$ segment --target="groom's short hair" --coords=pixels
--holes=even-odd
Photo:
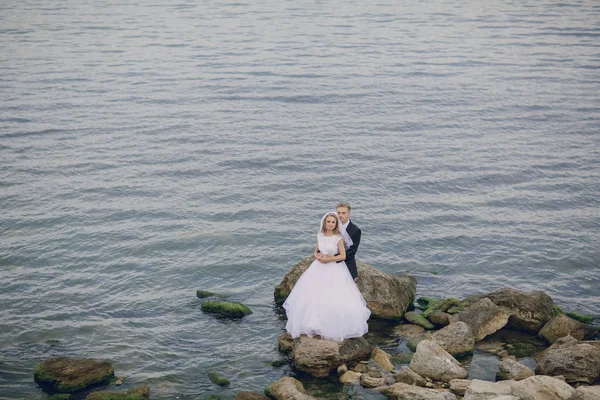
[[[341,202],[337,204],[336,209],[342,207],[343,207],[347,208],[349,212],[351,211],[351,207],[349,203],[343,202]]]

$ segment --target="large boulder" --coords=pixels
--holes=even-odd
[[[431,338],[445,350],[453,356],[457,356],[469,354],[474,352],[475,340],[473,335],[469,327],[466,323],[459,321],[443,328],[433,334]]]
[[[515,381],[490,382],[476,379],[474,379],[465,393],[464,400],[486,400],[505,395],[510,395]]]
[[[236,394],[235,400],[268,400],[269,398],[263,393],[252,392],[246,391],[241,391]]]
[[[405,275],[390,275],[362,262],[357,261],[357,267],[359,276],[358,287],[366,301],[372,317],[386,319],[401,319],[408,308],[412,305],[416,295],[416,278]],[[282,305],[294,286],[297,280],[315,259],[311,257],[298,262],[275,289],[274,294],[276,304]]]
[[[593,326],[579,322],[563,314],[559,314],[546,323],[539,333],[539,336],[546,340],[550,344],[561,338],[569,335],[578,340],[591,339],[596,334],[596,330]]]
[[[536,400],[540,399],[549,400],[570,400],[574,393],[574,389],[568,384],[558,379],[548,376],[540,375],[538,376],[533,376],[520,381],[514,384],[512,394],[523,400]]]
[[[86,400],[145,400],[150,399],[150,388],[147,386],[139,386],[129,390],[117,391],[104,391],[94,392],[87,395]]]
[[[46,360],[36,365],[34,373],[34,380],[39,384],[42,389],[52,392],[65,393],[72,393],[89,389],[96,386],[106,385],[114,379],[114,371],[111,365],[108,361],[93,359],[83,359],[63,357],[58,357]]]
[[[504,310],[506,314],[510,315],[507,326],[512,329],[529,331],[537,333],[549,320],[560,313],[560,309],[546,293],[540,291],[524,292],[509,288],[505,288],[489,294],[486,296],[495,304]]]
[[[307,395],[302,383],[295,379],[290,377],[284,377],[270,384],[265,390],[265,394],[270,398],[277,400],[317,400],[313,397]]]
[[[456,400],[457,398],[452,392],[430,389],[403,383],[396,383],[381,390],[386,395],[389,400]]]
[[[508,315],[488,298],[484,298],[464,310],[450,317],[450,323],[461,321],[467,324],[471,330],[476,341],[480,341],[488,335],[494,333],[506,325],[508,320]]]
[[[577,388],[576,388],[572,397],[570,400],[596,400],[600,399],[600,386],[594,386],[586,387],[582,386]]]
[[[534,375],[534,373],[531,369],[524,365],[514,360],[506,358],[507,359],[503,359],[499,366],[499,371],[497,374],[497,380],[510,380],[519,381],[527,378]]]
[[[321,339],[316,337],[310,338],[304,335],[294,341],[292,353],[292,363],[295,368],[308,374],[315,377],[326,377],[340,366],[344,364],[349,365],[355,364],[361,360],[368,359],[371,352],[371,347],[364,338],[357,338],[347,339],[340,343],[335,341]]]
[[[435,342],[431,340],[423,340],[417,346],[416,351],[410,362],[410,369],[423,377],[432,379],[438,381],[448,382],[453,379],[462,378],[467,378],[467,371],[447,352]]]
[[[600,347],[586,342],[580,342],[569,335],[558,340],[550,347],[536,356],[537,366],[535,372],[538,374],[554,376],[562,375],[566,381],[571,383],[580,382],[591,384],[600,377]]]

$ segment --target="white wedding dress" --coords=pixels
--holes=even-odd
[[[309,336],[320,335],[323,339],[341,341],[347,338],[362,337],[368,330],[367,321],[371,313],[367,307],[365,301],[346,266],[345,262],[333,262],[325,263],[315,260],[298,280],[284,304],[288,320],[286,327],[287,332],[294,338],[298,337],[302,334]],[[329,237],[321,234],[318,237],[318,246],[321,253],[328,254],[338,254],[338,242],[343,238],[339,235]]]

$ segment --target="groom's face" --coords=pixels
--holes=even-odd
[[[341,223],[344,224],[346,224],[349,219],[350,215],[350,211],[345,207],[338,207],[336,210]]]

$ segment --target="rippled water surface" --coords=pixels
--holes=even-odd
[[[547,291],[564,310],[600,316],[600,129],[600,4],[595,1],[406,1],[400,2],[220,1],[138,2],[6,0],[0,5],[0,324],[0,398],[47,399],[33,381],[33,368],[38,361],[57,355],[107,358],[129,385],[150,384],[154,398],[199,399],[215,392],[230,398],[239,390],[260,390],[290,370],[269,365],[280,357],[275,343],[285,324],[273,306],[273,288],[293,264],[311,253],[320,216],[342,199],[353,204],[352,220],[364,231],[358,258],[388,272],[406,271],[417,276],[419,295],[461,297],[505,287]],[[249,305],[255,313],[239,322],[218,320],[201,312],[195,289],[218,291]],[[231,378],[229,389],[212,385],[206,373],[215,370]]]

